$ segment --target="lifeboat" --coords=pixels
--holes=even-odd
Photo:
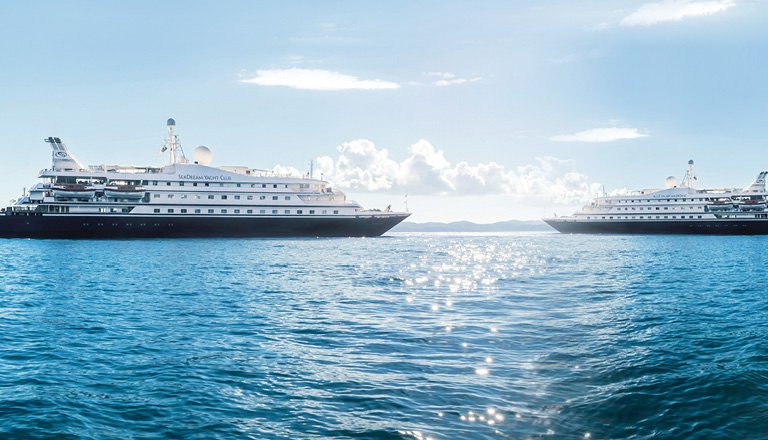
[[[104,195],[107,197],[119,199],[128,199],[135,200],[143,198],[146,192],[143,188],[130,185],[120,185],[116,186],[109,186],[104,189]]]
[[[743,211],[761,211],[765,210],[768,205],[766,205],[766,202],[759,200],[747,200],[739,203],[739,209]]]
[[[730,200],[717,200],[708,205],[707,207],[709,211],[728,211],[733,209],[735,204]]]
[[[67,199],[71,198],[84,199],[89,199],[94,197],[96,192],[94,188],[78,184],[64,184],[60,185],[52,186],[53,197],[57,199]]]

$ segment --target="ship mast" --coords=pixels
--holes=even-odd
[[[693,182],[697,180],[697,178],[694,172],[694,161],[689,159],[688,164],[688,168],[683,184],[683,186],[687,186],[688,188],[692,188],[693,186]]]
[[[172,117],[167,120],[167,127],[168,135],[165,146],[162,151],[168,150],[169,152],[170,164],[181,163],[186,163],[188,162],[181,148],[181,145],[178,140],[178,136],[174,132],[174,130],[176,123]]]

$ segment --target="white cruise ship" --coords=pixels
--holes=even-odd
[[[28,192],[0,214],[0,237],[63,238],[188,237],[355,236],[379,236],[409,216],[408,212],[393,212],[389,209],[365,209],[323,180],[313,178],[311,173],[304,177],[280,176],[268,171],[239,166],[210,167],[212,153],[206,146],[196,147],[192,162],[186,158],[175,133],[175,120],[170,118],[167,122],[168,138],[163,150],[169,154],[169,164],[159,167],[147,167],[102,165],[85,167],[73,156],[59,138],[50,137],[45,140],[52,147],[52,168],[40,171],[39,178],[43,181],[32,186]]]
[[[768,194],[766,190],[766,171],[760,173],[752,184],[745,188],[707,189],[695,189],[694,161],[688,163],[688,170],[682,184],[678,186],[674,177],[667,178],[667,188],[643,190],[622,195],[598,197],[572,216],[545,218],[544,221],[557,230],[564,233],[666,234],[768,234]]]

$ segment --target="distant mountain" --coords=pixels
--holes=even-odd
[[[541,220],[528,221],[513,220],[486,224],[479,224],[466,221],[450,222],[451,223],[429,222],[423,223],[405,222],[401,223],[391,230],[395,232],[498,232],[521,231],[552,231],[554,230]]]

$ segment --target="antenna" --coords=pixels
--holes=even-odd
[[[311,160],[310,165],[310,172],[309,174],[310,178],[313,178],[314,166],[314,160]]]
[[[174,118],[169,118],[167,121],[167,125],[168,137],[166,141],[166,144],[161,151],[169,151],[170,164],[181,163],[186,163],[188,162],[181,148],[181,145],[178,140],[178,136],[174,132],[176,122]]]
[[[697,180],[697,178],[694,172],[694,161],[689,159],[688,164],[688,168],[683,184],[683,186],[688,186],[686,187],[692,188],[693,186],[693,182]]]
[[[405,206],[405,211],[408,212],[409,212],[408,205],[408,194],[405,194],[405,198],[404,202]]]

